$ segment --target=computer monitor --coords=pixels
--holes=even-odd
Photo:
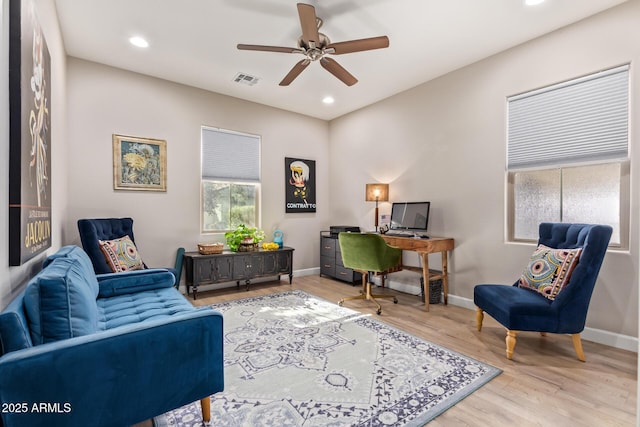
[[[428,226],[428,222],[430,206],[430,202],[394,202],[392,206],[390,228],[392,230],[400,230],[421,231],[426,232]]]

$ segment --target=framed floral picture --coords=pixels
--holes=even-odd
[[[129,136],[113,134],[113,164],[114,190],[166,191],[166,140]]]

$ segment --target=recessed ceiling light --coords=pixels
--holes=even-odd
[[[539,5],[540,4],[544,2],[544,0],[525,0],[525,4],[529,6]]]
[[[143,38],[138,36],[134,36],[129,39],[129,42],[135,46],[143,48],[149,47],[149,43]]]
[[[323,98],[322,102],[325,104],[333,104],[335,102],[334,98],[330,96],[327,96]]]

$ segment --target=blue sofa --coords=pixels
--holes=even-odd
[[[152,269],[113,274],[95,275],[91,261],[83,250],[76,246],[65,246],[45,260],[43,269],[29,281],[26,287],[0,314],[0,380],[1,426],[130,426],[186,404],[201,399],[205,420],[209,413],[209,395],[223,390],[223,319],[220,313],[209,308],[194,308],[174,287],[174,276],[165,269]]]

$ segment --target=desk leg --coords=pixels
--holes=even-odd
[[[420,255],[422,259],[423,273],[424,291],[425,301],[425,305],[426,311],[429,311],[430,297],[429,273],[428,258],[428,253],[422,252],[421,251]]]
[[[442,251],[442,278],[444,298],[444,304],[447,305],[448,303],[448,253],[446,250]]]

